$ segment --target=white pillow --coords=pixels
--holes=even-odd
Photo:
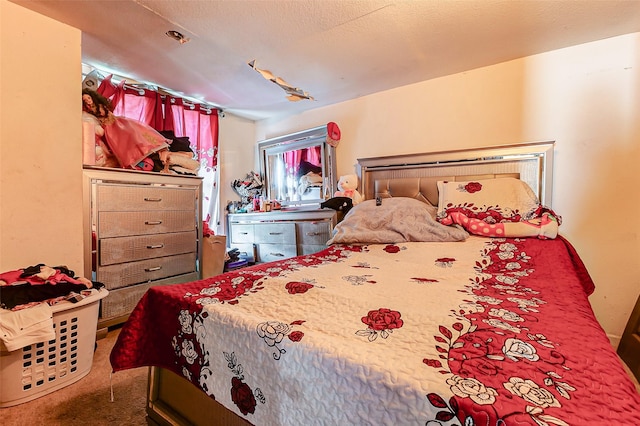
[[[541,206],[539,201],[527,183],[515,178],[507,177],[501,178],[470,181],[458,181],[454,182],[442,181],[437,182],[439,197],[437,219],[442,220],[452,212],[460,212],[469,218],[476,218],[488,223],[509,222],[516,222],[535,218]]]

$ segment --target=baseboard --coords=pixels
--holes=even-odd
[[[101,339],[106,338],[109,330],[106,327],[104,328],[97,329],[96,336],[96,340],[100,340]]]
[[[615,335],[607,334],[607,336],[612,346],[617,350],[621,340],[621,336],[619,335]]]

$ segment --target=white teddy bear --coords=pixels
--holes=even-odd
[[[358,183],[358,178],[356,174],[348,174],[340,177],[338,183],[338,191],[334,192],[334,197],[348,197],[352,199],[353,205],[355,205],[361,202],[362,198],[360,194],[357,189]]]

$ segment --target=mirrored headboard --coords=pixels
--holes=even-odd
[[[326,125],[299,132],[265,140],[258,142],[261,174],[264,176],[267,199],[276,200],[284,207],[299,206],[319,204],[327,198],[332,197],[336,189],[337,183],[335,157],[335,148],[327,143],[327,129]]]
[[[543,205],[551,208],[554,142],[539,142],[525,144],[500,146],[472,149],[358,159],[358,171],[360,182],[360,191],[364,199],[373,199],[376,195],[376,185],[386,185],[385,188],[378,188],[379,192],[389,191],[389,184],[385,184],[386,180],[394,180],[400,182],[406,178],[422,178],[412,183],[421,187],[415,190],[420,192],[435,206],[438,197],[436,185],[437,180],[468,180],[494,177],[498,175],[511,175],[518,176],[530,186]]]

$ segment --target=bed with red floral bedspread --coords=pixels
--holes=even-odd
[[[572,245],[563,237],[547,240],[471,236],[463,242],[410,242],[394,244],[334,245],[319,253],[246,268],[196,282],[151,288],[140,301],[121,331],[110,358],[114,371],[143,366],[158,366],[174,372],[238,415],[255,425],[511,425],[640,425],[640,398],[593,313],[587,297],[595,287]]]

